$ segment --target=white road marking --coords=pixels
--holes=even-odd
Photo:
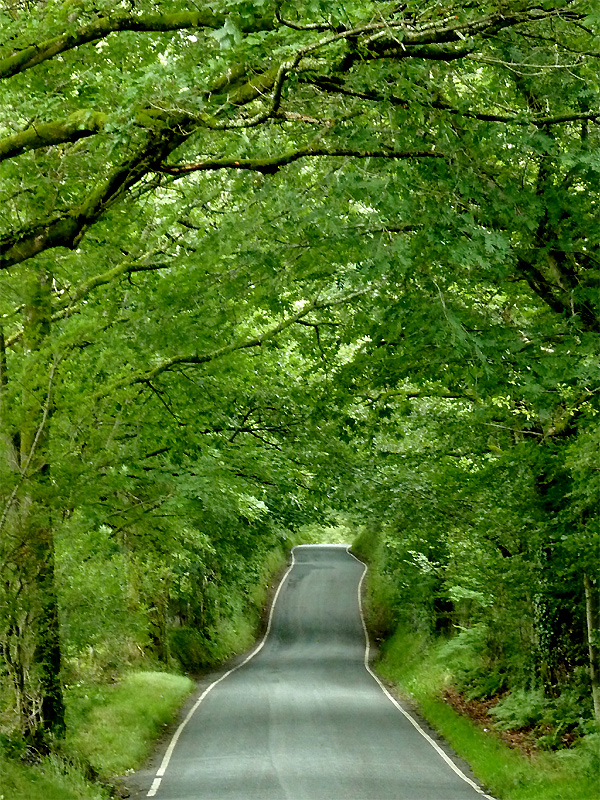
[[[206,688],[177,729],[172,738],[166,751],[151,787],[146,797],[154,797],[157,792],[170,761],[176,745],[184,729],[202,702],[213,689],[230,675],[245,665],[262,650],[270,632],[276,603],[282,588],[295,563],[294,547],[291,552],[292,560],[280,583],[274,596],[270,611],[266,630],[262,639],[255,649],[238,665],[229,670]]]
[[[364,567],[358,587],[358,598],[361,620],[365,637],[365,649],[364,664],[366,669],[379,686],[384,694],[412,725],[427,741],[455,773],[486,800],[496,800],[487,794],[465,774],[426,732],[419,724],[400,704],[387,689],[371,668],[369,663],[370,655],[370,648],[369,637],[362,606],[362,585],[367,572],[367,565],[351,553],[349,546],[346,551]]]
[[[147,795],[148,797],[152,797],[155,796],[157,790],[160,785],[161,781],[161,778],[155,778],[149,791]]]

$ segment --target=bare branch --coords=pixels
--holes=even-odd
[[[298,31],[321,31],[334,30],[334,27],[329,23],[315,23],[299,24],[283,18],[280,13],[279,8],[276,8],[275,15],[277,21],[285,26]]]
[[[442,111],[471,119],[475,119],[486,122],[496,122],[504,124],[514,124],[522,126],[533,125],[541,127],[578,121],[589,121],[600,122],[600,114],[597,110],[582,112],[566,112],[561,114],[547,115],[533,115],[528,112],[520,112],[512,109],[510,114],[500,114],[490,111],[456,108],[443,98],[437,98],[423,103],[423,107]],[[385,94],[374,90],[366,91],[355,90],[340,81],[330,77],[314,76],[307,76],[303,80],[323,91],[333,94],[338,94],[374,102],[386,102],[404,108],[408,108],[410,104],[407,99],[393,95]]]

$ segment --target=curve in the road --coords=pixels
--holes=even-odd
[[[362,610],[361,587],[367,568],[343,546],[332,545],[300,545],[292,551],[292,561],[275,594],[265,634],[258,646],[238,665],[221,676],[201,694],[172,737],[147,796],[167,800],[399,800],[492,800],[449,756],[387,690],[369,666],[369,640]],[[217,693],[212,691],[229,678]]]

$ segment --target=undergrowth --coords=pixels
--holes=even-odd
[[[600,734],[593,715],[589,673],[583,664],[574,663],[564,678],[546,687],[527,648],[529,632],[509,606],[496,605],[462,586],[452,594],[435,563],[397,538],[375,528],[364,528],[353,544],[352,551],[369,565],[365,615],[372,636],[381,643],[380,674],[398,688],[400,694],[412,696],[423,715],[470,765],[477,777],[490,793],[502,800],[600,800]],[[449,701],[456,697],[462,707],[472,710],[478,721],[458,712]]]
[[[227,613],[220,616],[212,626],[207,626],[204,630],[188,626],[175,627],[170,630],[170,651],[175,667],[193,674],[215,667],[233,655],[243,652],[252,645],[261,626],[267,604],[269,588],[272,581],[284,568],[287,560],[287,549],[277,547],[268,552],[254,583],[249,589],[236,587],[231,587],[227,601]],[[287,548],[303,540],[289,539]]]

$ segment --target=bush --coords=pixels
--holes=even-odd
[[[515,690],[500,701],[489,713],[496,719],[495,727],[502,730],[513,730],[532,729],[537,736],[538,745],[546,749],[556,749],[570,743],[588,733],[591,710],[588,696],[575,689],[565,688],[557,698],[547,698],[542,689],[526,690]]]
[[[596,732],[584,736],[572,749],[560,751],[556,754],[565,765],[573,764],[584,773],[597,778],[600,774],[600,732]]]
[[[361,531],[354,540],[351,547],[352,553],[358,558],[368,564],[371,564],[378,559],[381,553],[382,536],[380,530],[374,527],[366,526]]]
[[[184,671],[193,673],[217,663],[214,654],[214,646],[200,630],[186,626],[173,629],[169,631],[169,639],[171,656],[178,662]]]
[[[440,647],[438,657],[447,670],[455,687],[469,699],[484,698],[496,696],[506,688],[507,675],[502,666],[492,663],[491,659],[486,655],[489,651],[488,644],[489,630],[486,624],[480,623],[472,627],[463,629]]]
[[[495,727],[502,730],[517,730],[533,728],[544,720],[548,707],[549,702],[540,688],[533,691],[515,690],[502,699],[496,706],[489,710],[489,714],[496,719]]]

